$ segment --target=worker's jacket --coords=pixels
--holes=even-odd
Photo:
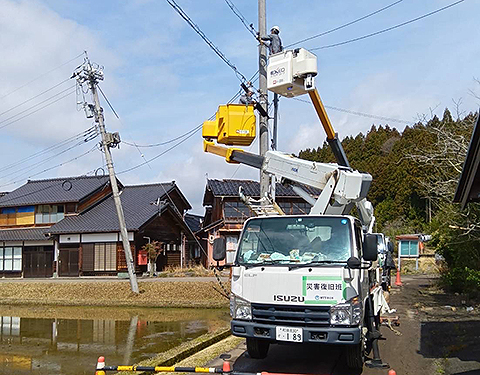
[[[263,41],[266,41],[271,42],[268,45],[270,55],[278,53],[284,50],[283,49],[282,43],[280,37],[276,34],[270,34],[267,36],[262,38]]]

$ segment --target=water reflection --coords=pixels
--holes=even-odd
[[[64,318],[65,308],[60,318],[50,317],[54,315],[50,309],[48,317],[40,318],[31,317],[31,312],[20,316],[2,316],[0,320],[1,324],[0,347],[0,374],[54,374],[63,375],[94,374],[97,357],[101,355],[106,357],[107,364],[132,364],[151,357],[221,326],[228,326],[228,313],[224,311],[195,309],[195,314],[185,309],[157,309],[160,313],[157,318],[152,318],[152,311],[147,311],[150,319],[146,321],[144,312],[129,311],[130,319],[117,320],[113,319],[72,319]],[[78,307],[76,312],[72,310],[72,316],[78,315]]]

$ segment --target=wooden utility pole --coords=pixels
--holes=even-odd
[[[264,43],[260,42],[259,47],[259,96],[260,104],[263,108],[265,113],[268,113],[268,102],[267,79],[267,49]],[[268,116],[259,115],[259,154],[263,157],[269,149],[268,124]],[[258,0],[258,14],[259,36],[261,38],[266,36],[266,0]],[[260,198],[266,197],[269,190],[269,176],[260,170]]]
[[[121,237],[126,260],[128,273],[132,292],[138,294],[139,290],[134,268],[134,264],[127,232],[124,214],[121,202],[110,149],[111,147],[115,147],[120,141],[118,134],[107,133],[105,127],[103,114],[103,110],[100,105],[97,88],[98,81],[103,79],[103,71],[98,67],[93,67],[87,56],[83,65],[76,71],[72,77],[75,77],[80,85],[86,82],[91,90],[94,102],[94,106],[88,105],[92,109],[102,138],[102,147],[104,152],[110,179],[114,202],[119,222]]]

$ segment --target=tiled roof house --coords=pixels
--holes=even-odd
[[[231,261],[234,255],[239,237],[244,221],[253,215],[247,206],[241,202],[239,194],[239,188],[241,187],[245,195],[256,199],[260,199],[260,186],[259,182],[251,180],[227,179],[220,180],[208,178],[203,199],[203,205],[205,208],[205,215],[202,228],[208,241],[208,258],[210,263],[213,263],[212,253],[213,251],[213,238],[221,236],[226,237],[227,247],[227,261]],[[291,187],[276,184],[276,202],[284,212],[286,214],[309,214],[311,205],[293,191]],[[314,198],[318,197],[320,191],[311,187],[305,186],[301,186],[305,191]]]
[[[29,181],[24,185],[0,198],[0,275],[7,277],[49,277],[53,276],[114,275],[127,270],[126,266],[119,226],[108,176],[96,177],[77,177]],[[149,241],[161,241],[164,249],[157,260],[157,266],[174,265],[193,261],[198,250],[194,234],[184,219],[185,212],[192,208],[175,183],[124,186],[119,183],[120,197],[124,211],[129,238],[137,272],[146,271],[145,256],[140,250]]]

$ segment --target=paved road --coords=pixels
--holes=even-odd
[[[234,363],[233,367],[235,371],[254,373],[259,373],[264,371],[272,373],[307,374],[322,374],[349,375],[360,374],[352,371],[346,367],[341,348],[316,345],[272,345],[267,358],[260,360],[251,359],[247,354],[245,345],[244,343],[229,353],[232,357],[230,360]],[[217,359],[209,365],[214,366],[221,366],[221,361]]]
[[[453,296],[442,294],[430,296],[427,292],[432,280],[426,277],[403,277],[403,287],[397,287],[392,290],[390,306],[396,309],[401,323],[400,327],[395,327],[402,335],[397,335],[387,327],[382,327],[381,331],[386,340],[379,343],[381,356],[399,375],[440,374],[457,374],[480,375],[480,348],[476,344],[480,338],[480,313],[476,310],[468,314],[460,302],[455,302]],[[353,375],[354,373],[346,367],[342,350],[338,347],[331,347],[296,345],[271,345],[267,359],[257,360],[250,358],[246,352],[245,344],[242,344],[231,352],[234,371],[259,373],[263,371],[296,374],[337,374]],[[364,367],[362,375],[388,375],[388,369],[373,369]],[[221,366],[221,359],[216,359],[210,365]],[[457,306],[455,311],[446,308],[446,304]]]

